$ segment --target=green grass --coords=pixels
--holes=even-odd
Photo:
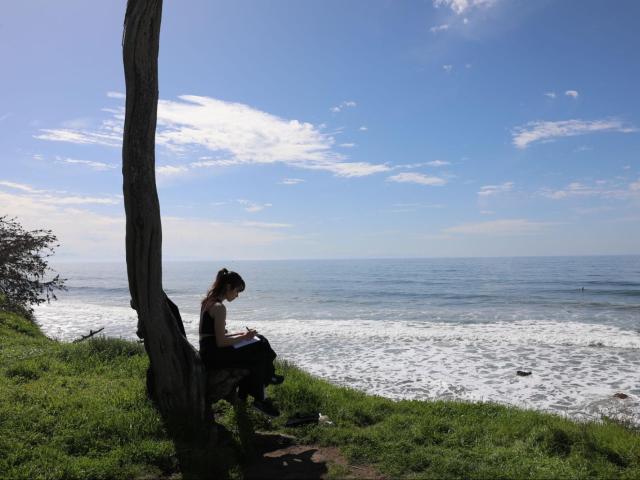
[[[391,478],[599,478],[640,479],[640,433],[615,423],[578,423],[556,416],[490,404],[450,402],[393,401],[329,384],[287,364],[280,364],[287,378],[282,386],[269,388],[283,409],[282,417],[272,422],[255,413],[251,417],[257,429],[280,431],[295,435],[300,441],[339,447],[353,464],[370,464]],[[153,478],[176,471],[175,452],[157,413],[146,399],[144,381],[148,360],[140,345],[122,340],[97,338],[74,344],[65,344],[45,338],[34,324],[17,315],[0,312],[0,477],[22,479],[82,479]],[[286,417],[297,412],[322,412],[334,423],[284,429]],[[223,423],[235,430],[231,409],[223,404],[218,409],[224,414]],[[331,477],[340,478],[342,469],[332,466]],[[240,476],[237,466],[232,476]]]
[[[329,417],[334,424],[295,428],[287,431],[304,441],[340,447],[352,464],[372,464],[381,472],[393,478],[597,478],[640,479],[640,433],[612,422],[598,423],[577,423],[558,416],[492,404],[479,404],[445,401],[393,401],[329,384],[291,366],[283,365],[282,369],[287,378],[283,385],[272,389],[272,393],[286,413],[272,427],[281,429],[287,416],[299,411],[320,412]]]
[[[114,339],[97,338],[74,344],[65,344],[46,338],[33,323],[14,314],[0,312],[0,477],[32,479],[122,479],[140,476],[154,476],[175,470],[174,447],[164,431],[159,416],[146,399],[143,381],[148,362],[144,349],[135,343]]]

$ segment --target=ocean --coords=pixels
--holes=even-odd
[[[229,329],[255,328],[270,339],[279,356],[328,381],[394,399],[449,399],[496,402],[560,414],[578,419],[598,419],[604,415],[640,425],[640,256],[540,257],[490,258],[166,262],[163,271],[164,290],[180,308],[189,340],[197,348],[199,303],[221,266],[241,273],[248,287],[227,309]],[[130,308],[125,263],[58,263],[53,266],[67,281],[68,291],[60,293],[57,301],[36,308],[36,319],[48,336],[69,341],[102,327],[106,336],[135,339],[137,318]],[[529,376],[517,376],[517,370],[532,372]],[[622,392],[629,398],[615,397]]]

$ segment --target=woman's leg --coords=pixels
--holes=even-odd
[[[264,388],[269,377],[265,377],[265,364],[267,364],[265,347],[259,344],[263,342],[258,342],[237,349],[230,347],[218,350],[220,366],[244,368],[249,370],[249,375],[242,380],[239,385],[239,393],[242,398],[251,395],[257,400],[264,400]]]

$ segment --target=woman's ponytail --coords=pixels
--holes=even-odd
[[[245,282],[237,272],[230,271],[226,268],[223,268],[218,271],[215,281],[208,291],[201,303],[201,310],[207,310],[213,304],[218,301],[220,296],[226,292],[226,287],[235,288],[242,292],[245,288]]]

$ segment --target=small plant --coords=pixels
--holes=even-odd
[[[53,271],[48,265],[47,259],[51,256],[58,245],[56,236],[49,230],[40,230],[26,231],[16,220],[0,215],[0,309],[16,312],[29,317],[33,314],[32,306],[56,299],[55,290],[65,290],[64,281],[58,275],[52,276]]]

